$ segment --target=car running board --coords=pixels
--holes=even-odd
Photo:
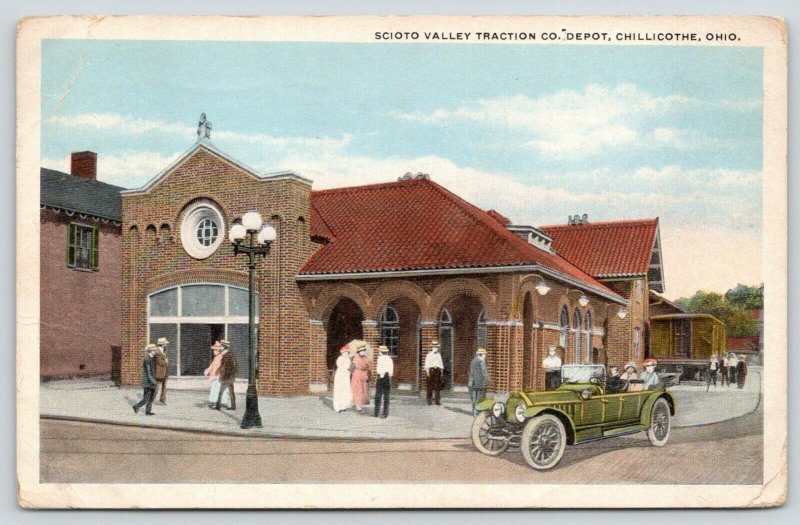
[[[631,426],[621,427],[610,429],[603,432],[602,437],[609,437],[622,435],[636,433],[649,430],[649,426],[645,425],[637,425]]]

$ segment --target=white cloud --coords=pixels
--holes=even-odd
[[[134,135],[151,134],[155,132],[169,134],[177,134],[186,135],[188,127],[184,124],[172,123],[156,119],[150,119],[107,113],[93,113],[70,116],[53,116],[48,119],[49,123],[61,127],[90,129],[114,131],[117,135]]]
[[[613,87],[591,84],[581,91],[565,90],[535,99],[522,95],[479,100],[453,109],[439,108],[427,114],[417,112],[394,115],[397,119],[430,124],[437,124],[455,121],[471,121],[512,130],[530,136],[528,144],[543,153],[557,157],[597,153],[608,147],[630,146],[652,137],[640,132],[643,122],[678,108],[692,108],[701,104],[698,99],[681,95],[655,96],[631,84],[621,84]],[[669,137],[662,130],[658,134],[662,140]]]
[[[180,156],[183,152],[178,152],[171,155],[163,155],[158,153],[143,151],[145,152],[122,152],[115,154],[98,154],[97,165],[97,177],[100,181],[129,188],[137,188],[145,184]],[[43,167],[58,170],[66,173],[70,173],[70,156],[58,159],[44,158],[41,162]]]

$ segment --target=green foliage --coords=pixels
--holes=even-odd
[[[726,325],[727,334],[734,337],[753,336],[757,335],[757,323],[751,319],[749,309],[763,307],[763,285],[756,287],[750,287],[740,284],[735,288],[730,290],[724,295],[714,292],[699,290],[691,298],[681,298],[674,302],[688,312],[699,313],[708,313],[720,320]]]
[[[739,283],[736,287],[726,292],[725,297],[730,303],[740,306],[746,309],[752,309],[763,308],[763,297],[764,287],[763,283],[758,286],[749,286]]]

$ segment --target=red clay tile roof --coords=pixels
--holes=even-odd
[[[493,209],[487,211],[487,214],[504,226],[511,224],[511,220]]]
[[[299,274],[361,273],[366,272],[507,266],[539,264],[595,287],[614,297],[618,295],[564,259],[536,248],[508,231],[495,218],[433,182],[422,179],[412,180],[311,192],[311,235],[332,239],[330,243],[320,246],[303,265]]]
[[[579,225],[556,225],[540,227],[553,238],[552,244],[556,253],[596,278],[604,277],[647,274],[658,227],[658,218],[627,221],[602,222]]]

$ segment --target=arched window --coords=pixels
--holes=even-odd
[[[641,335],[641,328],[635,327],[633,335],[633,351],[634,357],[640,357]]]
[[[593,325],[592,314],[591,310],[586,310],[586,316],[585,320],[586,354],[587,357],[586,362],[588,363],[592,363],[592,333]]]
[[[487,322],[485,310],[482,310],[479,315],[477,320],[477,324],[476,339],[477,348],[482,348],[486,349],[487,339]]]
[[[559,323],[560,327],[559,341],[559,345],[565,349],[566,349],[567,345],[569,325],[569,317],[568,310],[566,305],[564,305],[561,310]]]
[[[574,341],[574,363],[581,363],[581,350],[582,346],[581,329],[582,323],[580,311],[576,308],[574,312],[573,322],[573,326],[575,334]]]
[[[396,357],[399,345],[399,316],[396,309],[392,305],[387,305],[382,312],[380,319],[380,330],[381,344],[389,348],[390,354]]]

